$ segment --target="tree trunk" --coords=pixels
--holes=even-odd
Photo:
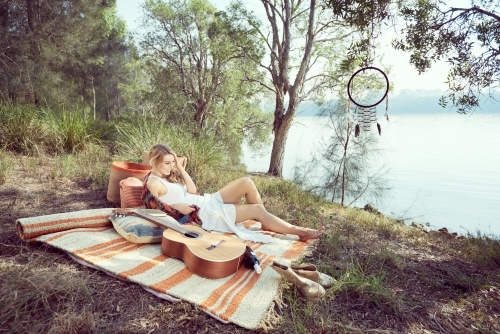
[[[38,86],[40,82],[40,61],[42,53],[41,38],[40,6],[39,1],[31,0],[26,0],[27,17],[27,21],[30,33],[28,33],[31,45],[31,55],[32,60],[35,64],[33,71],[33,73],[28,73],[27,81],[29,81],[28,90],[26,95],[29,96],[29,102],[38,105],[40,101],[38,93]]]
[[[91,84],[93,96],[93,119],[96,120],[96,93],[94,85],[94,79],[95,78],[91,77]]]
[[[284,104],[283,99],[278,99],[276,106],[273,130],[274,132],[274,138],[269,169],[268,173],[275,176],[283,177],[283,167],[285,150],[288,134],[299,103],[291,101],[286,112],[283,106]]]
[[[194,119],[197,125],[198,129],[202,130],[205,126],[207,114],[207,112],[210,106],[210,102],[200,100],[196,103],[192,104],[193,109],[195,113],[194,115]]]
[[[283,164],[286,142],[288,134],[289,126],[286,130],[284,126],[280,126],[277,132],[276,130],[273,144],[269,169],[268,173],[275,176],[282,177]]]

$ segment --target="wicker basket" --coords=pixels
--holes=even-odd
[[[113,162],[111,167],[111,171],[108,186],[107,197],[108,201],[115,203],[120,203],[120,181],[129,177],[134,177],[142,181],[146,175],[150,172],[151,168],[145,165],[140,164],[136,163],[126,162]]]
[[[144,203],[141,198],[143,186],[142,181],[141,181],[135,177],[129,177],[124,179],[119,182],[120,190],[120,198],[121,208],[134,208],[143,207]]]
[[[149,160],[149,151],[143,151],[143,159],[142,163],[143,165],[151,167]]]

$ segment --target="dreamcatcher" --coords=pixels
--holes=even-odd
[[[351,113],[351,101],[355,106],[354,111],[357,121],[355,128],[355,137],[359,136],[361,128],[366,132],[370,132],[372,124],[376,124],[380,136],[381,134],[381,127],[377,120],[377,112],[376,108],[385,98],[386,104],[385,113],[385,117],[388,121],[388,99],[389,81],[387,76],[381,69],[374,67],[364,67],[355,72],[351,77],[347,86],[347,92],[349,97],[347,113]],[[351,119],[350,114],[347,118]]]

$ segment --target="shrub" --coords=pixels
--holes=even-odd
[[[202,136],[194,138],[189,134],[176,127],[166,123],[164,121],[146,117],[138,117],[133,122],[127,121],[120,122],[117,126],[117,134],[116,147],[120,158],[126,161],[133,161],[142,162],[142,158],[143,152],[148,150],[154,145],[160,143],[167,145],[173,149],[179,155],[186,156],[188,160],[187,168],[189,173],[194,175],[205,168],[216,168],[222,166],[227,160],[227,156],[221,145],[217,143],[211,138],[207,136]]]
[[[101,145],[112,138],[114,133],[114,129],[111,124],[98,119],[93,119],[88,111],[78,109],[71,111],[46,111],[46,120],[51,131],[51,136],[50,141],[52,144],[52,149],[57,153],[67,152],[68,153],[81,152],[91,145],[97,144]]]
[[[37,155],[43,153],[47,138],[48,130],[43,120],[44,114],[38,110],[34,106],[26,105],[0,104],[0,146],[7,150],[26,155]]]

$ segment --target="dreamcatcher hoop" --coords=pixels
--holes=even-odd
[[[376,67],[370,66],[360,69],[353,74],[350,79],[347,86],[347,91],[349,98],[353,103],[359,107],[364,108],[369,108],[374,107],[381,103],[387,95],[389,90],[389,81],[387,76],[384,71]],[[379,72],[383,77],[385,81],[385,89],[386,90],[382,89],[383,93],[380,98],[377,97],[375,103],[371,102],[367,104],[363,104],[359,101],[355,100],[352,95],[353,85],[353,81],[357,75],[368,70],[373,70]]]

